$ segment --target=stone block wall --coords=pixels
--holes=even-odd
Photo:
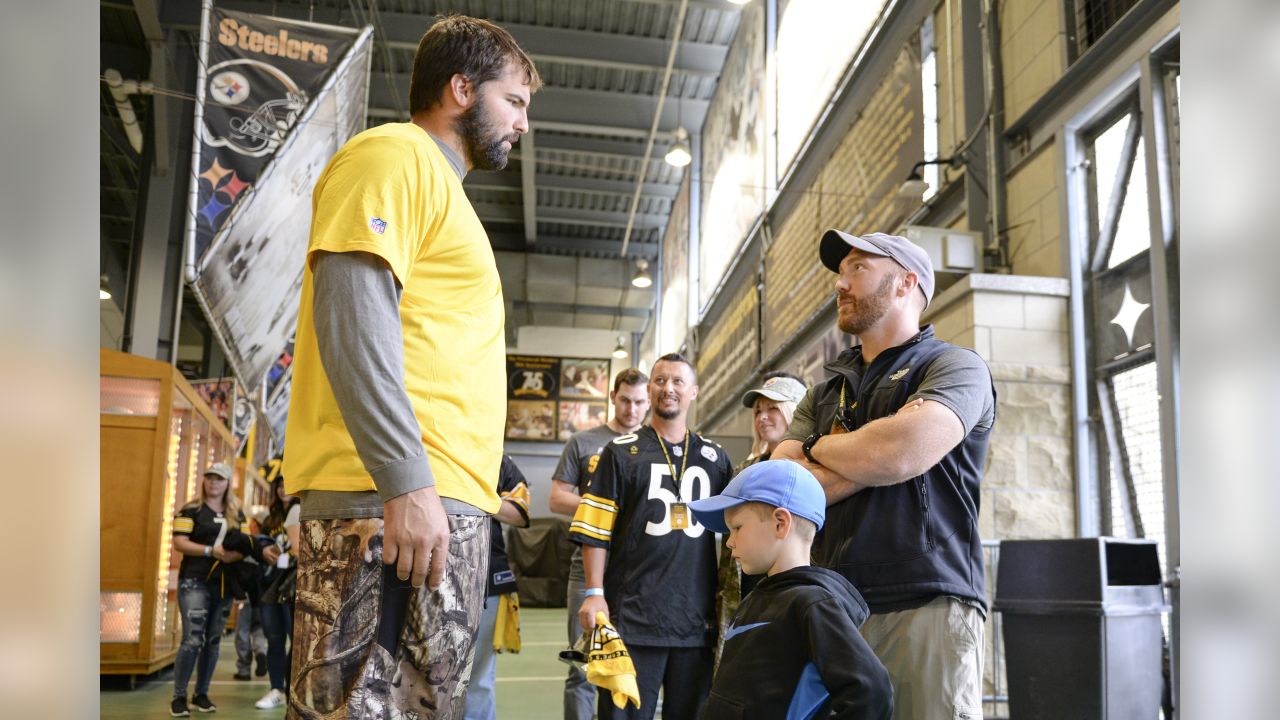
[[[1057,538],[1074,536],[1076,527],[1071,428],[1069,337],[1067,321],[1068,280],[1058,278],[977,274],[967,276],[932,301],[923,321],[933,323],[938,338],[975,349],[991,368],[997,397],[997,417],[982,487],[980,530],[985,539]]]

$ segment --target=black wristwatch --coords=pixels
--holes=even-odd
[[[804,440],[802,447],[803,453],[810,463],[816,464],[820,464],[812,455],[811,450],[816,443],[823,435],[820,433],[813,433]]]

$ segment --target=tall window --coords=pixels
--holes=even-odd
[[[1140,113],[1134,101],[1087,135],[1086,158],[1088,173],[1088,203],[1091,244],[1088,255],[1091,302],[1092,358],[1094,417],[1101,420],[1103,436],[1099,444],[1107,460],[1099,475],[1105,486],[1102,499],[1102,530],[1105,534],[1163,540],[1163,485],[1160,469],[1160,443],[1155,365],[1147,183]]]
[[[934,160],[938,158],[939,142],[939,115],[937,57],[933,16],[926,17],[920,33],[921,49],[922,111],[924,127],[923,138],[923,160]],[[928,200],[938,191],[940,182],[940,168],[937,164],[924,166],[923,177],[928,186],[923,195],[923,200]]]
[[[1087,240],[1082,256],[1087,324],[1089,407],[1098,455],[1100,530],[1102,534],[1158,540],[1165,561],[1165,486],[1161,445],[1172,441],[1163,428],[1159,374],[1170,353],[1156,348],[1155,305],[1170,309],[1173,328],[1177,321],[1177,263],[1170,261],[1165,277],[1154,276],[1152,251],[1162,252],[1164,258],[1176,258],[1176,209],[1171,208],[1175,230],[1152,225],[1152,219],[1168,216],[1161,204],[1176,196],[1177,160],[1177,64],[1155,64],[1152,79],[1159,89],[1145,99],[1136,92],[1079,135],[1079,164],[1086,178],[1078,200],[1085,202],[1087,232],[1075,236]],[[1155,102],[1162,102],[1154,123],[1144,123],[1144,112],[1151,112]]]

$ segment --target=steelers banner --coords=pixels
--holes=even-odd
[[[330,71],[353,45],[359,30],[313,24],[212,8],[205,73],[203,116],[199,129],[198,189],[194,198],[195,240],[194,261],[204,255],[217,231],[225,224],[242,195],[254,182],[310,102],[316,97]]]
[[[269,376],[272,386],[263,408],[277,442],[283,433],[283,408],[288,408],[287,369],[296,322],[310,222],[312,188],[327,162],[349,138],[364,128],[373,28],[355,30],[214,10],[206,24],[207,59],[203,64],[203,119],[199,122],[188,227],[187,279],[236,375],[246,387],[257,387]]]

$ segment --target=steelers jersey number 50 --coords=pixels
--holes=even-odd
[[[654,536],[663,536],[673,531],[672,522],[672,505],[678,502],[686,504],[703,499],[710,494],[711,483],[708,474],[703,468],[695,466],[687,468],[677,484],[678,490],[678,497],[662,485],[663,478],[671,475],[669,468],[664,464],[653,463],[651,468],[647,499],[660,502],[663,506],[663,516],[660,522],[646,522],[645,533]],[[706,528],[694,520],[690,512],[689,524],[680,530],[692,538],[700,537]]]

